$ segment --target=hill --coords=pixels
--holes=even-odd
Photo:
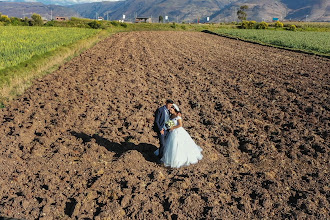
[[[155,23],[160,15],[169,17],[169,22],[196,22],[198,19],[202,22],[206,22],[206,17],[210,17],[211,22],[235,21],[237,18],[236,12],[241,5],[248,5],[248,19],[259,21],[270,21],[275,17],[282,19],[305,20],[307,15],[308,21],[330,21],[330,5],[329,1],[323,0],[317,0],[313,1],[309,0],[301,1],[298,4],[291,0],[274,1],[274,0],[209,0],[202,1],[194,0],[184,0],[180,1],[170,0],[129,0],[117,2],[102,2],[90,3],[79,5],[75,5],[69,6],[85,17],[94,18],[96,13],[104,17],[107,15],[114,19],[121,19],[124,13],[127,20],[133,21],[134,17],[141,16],[153,17]]]
[[[7,15],[11,17],[16,17],[20,18],[29,17],[34,13],[40,14],[43,18],[44,19],[51,20],[51,17],[55,18],[56,16],[71,17],[79,17],[80,15],[73,9],[66,7],[58,5],[46,5],[42,3],[34,2],[0,2],[0,13]]]
[[[97,16],[101,16],[107,19],[116,20],[122,19],[125,14],[125,21],[134,21],[135,16],[153,17],[153,22],[158,22],[159,15],[168,16],[167,22],[201,22],[206,22],[208,17],[210,17],[210,22],[224,22],[237,21],[237,11],[240,6],[244,5],[248,5],[249,9],[247,10],[248,20],[264,21],[271,21],[275,17],[286,20],[330,21],[330,2],[326,0],[304,0],[297,2],[293,0],[216,0],[183,0],[179,1],[173,0],[127,0],[125,1],[111,1],[77,4],[69,6],[47,5],[40,3],[4,2],[0,2],[0,12],[12,16],[19,17],[30,16],[33,12],[41,14],[45,19],[50,19],[50,12],[53,8],[53,16],[68,16],[66,17],[78,16],[92,19]]]

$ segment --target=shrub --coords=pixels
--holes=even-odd
[[[94,20],[94,21],[88,23],[89,26],[94,29],[100,29],[102,26],[101,22],[99,21]]]
[[[170,27],[175,29],[176,27],[176,23],[174,21],[170,26]]]
[[[53,21],[49,21],[44,24],[46,26],[55,26],[56,22],[57,21],[51,20]]]
[[[251,29],[255,28],[256,22],[257,21],[242,21],[242,23],[240,27],[243,29]]]
[[[290,25],[287,29],[291,31],[296,31],[297,27],[294,25]]]
[[[0,20],[1,22],[9,24],[11,21],[11,19],[6,15],[1,15]]]
[[[240,28],[245,29],[249,28],[248,27],[248,21],[242,21],[241,26],[240,24]]]
[[[267,23],[263,21],[263,22],[258,23],[256,26],[257,29],[267,29],[268,27],[268,23]]]
[[[119,22],[117,21],[111,21],[110,23],[114,26],[119,26]]]
[[[121,26],[125,28],[127,28],[127,24],[125,23],[120,23]]]
[[[282,22],[278,21],[276,21],[275,26],[275,28],[283,28],[283,26],[284,26]]]

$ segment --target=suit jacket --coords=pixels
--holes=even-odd
[[[163,106],[159,108],[158,108],[156,112],[155,113],[154,127],[154,131],[158,132],[158,133],[164,128],[165,122],[165,114],[166,114],[165,112],[167,108],[165,107],[167,106]]]

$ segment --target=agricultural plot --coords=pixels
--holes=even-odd
[[[266,30],[244,29],[224,29],[217,29],[216,33],[228,35],[241,38],[242,39],[250,40],[258,42],[270,44],[282,47],[297,49],[309,52],[313,52],[319,54],[323,54],[330,55],[330,32],[301,31],[295,31],[297,32],[281,30]]]
[[[58,47],[71,44],[77,41],[82,39],[87,38],[99,32],[98,30],[77,28],[41,27],[10,26],[0,26],[0,70],[10,66],[14,66],[20,63],[30,59],[35,55],[41,55],[47,52],[54,50]]]
[[[122,32],[104,40],[35,83],[28,91],[0,111],[0,210],[2,216],[24,219],[103,219],[107,217],[117,219],[328,219],[330,210],[329,197],[329,159],[330,64],[329,59],[244,42],[198,32],[149,32]],[[183,111],[183,125],[203,151],[204,159],[197,164],[179,169],[168,169],[156,163],[153,152],[158,146],[156,135],[152,130],[154,112],[168,98],[172,98]]]

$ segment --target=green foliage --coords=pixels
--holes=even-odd
[[[6,26],[10,25],[15,26],[28,26],[29,24],[29,19],[25,17],[24,19],[16,18],[18,17],[12,17],[10,18],[6,15],[2,15],[0,12],[0,26]]]
[[[287,29],[291,31],[296,31],[297,28],[296,25],[290,25]]]
[[[267,29],[268,27],[268,23],[267,23],[263,21],[264,22],[257,23],[256,28],[257,29]]]
[[[163,16],[160,15],[159,18],[159,23],[163,23]]]
[[[306,32],[299,31],[291,32],[283,30],[276,31],[274,30],[253,30],[237,29],[221,28],[216,31],[217,33],[222,34],[228,35],[248,40],[284,47],[297,49],[311,52],[319,54],[325,54],[330,55],[330,47],[329,42],[330,36],[330,32],[314,32],[310,31]]]
[[[117,21],[111,21],[110,23],[114,26],[119,26],[121,24]]]
[[[47,26],[52,27],[56,26],[56,21],[52,20],[53,21],[49,21],[44,24],[44,26]]]
[[[12,21],[11,20],[7,15],[1,15],[0,20],[2,22],[6,24],[8,24]]]
[[[120,23],[120,27],[121,25],[122,27],[127,28],[127,24],[125,23]]]
[[[242,21],[247,20],[247,15],[246,11],[248,8],[248,6],[246,5],[242,5],[244,6],[241,6],[239,10],[237,12],[238,19]]]
[[[256,21],[242,21],[241,26],[239,26],[243,29],[253,29],[255,27],[256,23]]]
[[[3,108],[5,108],[5,104],[2,102],[0,102],[0,109]]]
[[[29,19],[26,17],[23,18],[25,19],[22,19],[23,26],[29,26]]]
[[[94,29],[98,29],[102,28],[102,25],[100,21],[93,20],[93,21],[88,23],[89,26]]]
[[[91,29],[73,28],[49,27],[40,27],[18,26],[0,26],[1,41],[5,43],[0,43],[0,70],[8,67],[18,65],[18,64],[30,59],[35,55],[40,55],[53,50],[59,47],[71,44],[81,39],[87,38],[99,32],[99,31]]]
[[[282,22],[278,21],[277,20],[274,26],[277,28],[283,28],[283,26],[284,26]]]
[[[30,24],[32,25],[30,26],[41,26],[43,25],[43,21],[40,15],[35,13],[31,16],[31,18],[32,20]]]
[[[177,25],[176,24],[174,21],[170,26],[171,28],[175,29]]]
[[[17,26],[21,25],[21,19],[14,17],[11,18],[11,23],[13,26]]]

